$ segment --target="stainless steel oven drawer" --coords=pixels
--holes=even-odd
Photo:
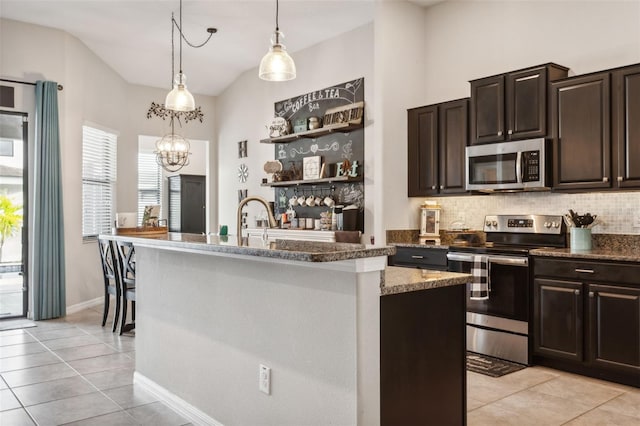
[[[528,340],[527,336],[520,335],[485,329],[467,325],[467,350],[470,351],[508,360],[514,362],[529,365]]]

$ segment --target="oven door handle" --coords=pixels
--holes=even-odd
[[[449,253],[447,255],[447,259],[450,261],[473,262],[474,259],[472,255],[456,253]]]
[[[488,258],[489,264],[496,264],[512,266],[520,266],[524,267],[528,266],[528,258],[524,257],[520,258],[521,257],[495,257],[489,256]]]

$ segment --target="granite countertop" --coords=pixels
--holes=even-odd
[[[594,248],[590,250],[576,250],[574,251],[570,248],[543,248],[531,250],[529,254],[536,256],[583,259],[616,261],[635,262],[640,262],[640,252],[635,250],[626,250],[619,248],[609,248],[603,247],[601,248]]]
[[[389,266],[385,270],[384,277],[381,283],[381,296],[417,291],[449,286],[466,284],[471,278],[470,274],[455,273],[451,272]]]
[[[430,244],[422,243],[424,244],[414,243],[387,243],[391,246],[399,247],[418,248],[426,248],[439,249],[448,250],[449,246],[447,245],[440,245],[429,243]]]
[[[178,233],[170,232],[163,234],[143,236],[129,235],[114,235],[110,234],[100,235],[100,238],[129,241],[145,246],[193,252],[235,254],[239,255],[263,257],[306,262],[329,262],[392,255],[396,252],[395,247],[385,246],[375,246],[358,244],[288,240],[277,240],[273,242],[265,242],[260,238],[244,238],[240,239],[235,236],[224,236]]]

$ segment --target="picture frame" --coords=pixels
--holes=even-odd
[[[321,168],[321,156],[313,156],[309,157],[305,157],[303,160],[303,180],[311,180],[320,178]]]
[[[158,221],[160,214],[160,205],[146,205],[144,210],[142,224],[145,227],[154,226],[158,226]]]

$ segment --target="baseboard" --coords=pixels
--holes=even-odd
[[[225,426],[206,414],[148,378],[136,371],[133,377],[134,384],[138,385],[146,391],[152,394],[175,411],[196,425],[209,426]]]
[[[83,310],[89,308],[100,305],[104,302],[104,296],[102,296],[97,298],[86,301],[76,304],[69,306],[67,306],[66,311],[66,316]]]

